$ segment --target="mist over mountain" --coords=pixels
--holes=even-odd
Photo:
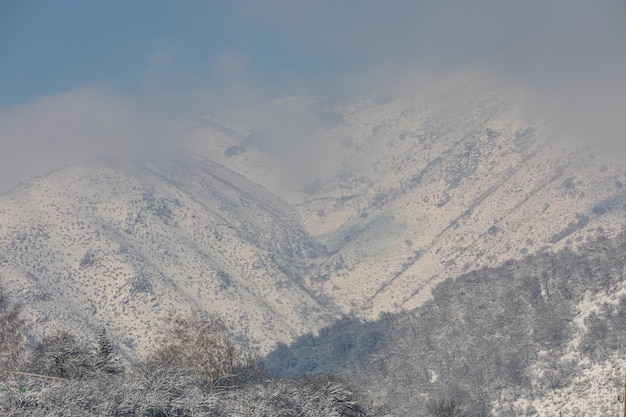
[[[516,104],[516,97],[493,87],[481,77],[452,79],[448,87],[440,91],[438,100],[429,94],[424,100],[378,96],[367,99],[325,100],[310,104],[308,99],[292,99],[270,104],[280,109],[255,108],[242,114],[218,114],[196,129],[197,141],[205,135],[213,138],[213,148],[205,153],[220,156],[219,162],[250,177],[294,205],[300,214],[305,228],[332,252],[308,285],[334,298],[344,311],[371,317],[390,308],[412,308],[428,297],[428,289],[441,280],[484,265],[496,265],[506,260],[592,238],[601,230],[610,234],[623,219],[623,174],[618,153],[611,156],[590,144],[556,139],[548,122],[528,120]],[[279,144],[298,141],[298,133],[272,132],[271,114],[293,114],[297,108],[303,109],[291,119],[308,128],[302,149],[291,150]],[[218,125],[231,130],[224,143],[214,139],[221,135]]]
[[[621,414],[626,395],[614,401],[624,382],[625,326],[626,139],[626,3],[622,0],[415,1],[247,0],[173,2],[129,1],[87,2],[64,0],[57,2],[5,2],[0,7],[0,411],[13,416],[84,415],[230,415],[455,416],[599,416]]]
[[[619,154],[608,155],[589,146],[554,141],[549,124],[527,119],[515,103],[515,96],[490,85],[483,77],[454,78],[434,101],[432,93],[422,99],[385,96],[332,99],[296,97],[272,101],[256,107],[179,121],[175,129],[192,152],[126,161],[107,159],[72,165],[30,181],[0,197],[2,273],[3,283],[28,310],[40,329],[66,325],[87,333],[105,325],[131,352],[155,336],[151,330],[172,309],[194,308],[222,315],[242,342],[263,350],[320,328],[344,314],[372,319],[382,313],[415,308],[431,298],[431,290],[438,283],[462,273],[581,243],[618,232],[626,214],[626,176]]]

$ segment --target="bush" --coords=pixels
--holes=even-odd
[[[306,378],[300,381],[284,381],[272,380],[266,381],[262,384],[250,384],[242,389],[226,393],[220,402],[220,408],[224,415],[244,415],[252,417],[273,416],[292,416],[313,417],[322,416],[333,417],[365,417],[379,415],[381,414],[361,398],[347,385],[336,378],[324,376],[313,378]]]
[[[463,411],[459,404],[453,399],[446,400],[444,399],[439,399],[441,400],[428,404],[427,409],[430,415],[434,417],[465,417],[466,415]]]

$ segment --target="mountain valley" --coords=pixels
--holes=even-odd
[[[553,125],[523,116],[514,96],[476,81],[454,84],[421,99],[384,96],[339,99],[296,97],[275,100],[255,107],[173,122],[186,150],[165,156],[128,160],[104,158],[78,163],[26,181],[0,197],[0,282],[31,322],[31,342],[64,329],[91,340],[105,327],[122,354],[131,360],[147,353],[160,339],[163,322],[177,312],[191,310],[222,318],[238,343],[266,357],[272,373],[289,378],[333,371],[360,386],[380,404],[403,416],[439,395],[455,396],[499,415],[527,414],[598,415],[608,410],[603,398],[620,386],[621,317],[624,291],[623,226],[626,222],[626,172],[623,155],[595,146],[593,141],[564,140],[555,133]],[[418,403],[400,401],[419,389]],[[456,339],[469,325],[464,345]],[[396,378],[402,381],[401,387],[390,391]],[[505,350],[488,350],[482,341]],[[608,340],[607,349],[592,341]],[[494,330],[491,316],[503,328]],[[520,326],[508,325],[517,316]]]
[[[626,172],[620,158],[584,146],[552,139],[549,126],[524,119],[510,96],[477,80],[449,85],[436,99],[378,97],[347,99],[286,98],[246,110],[225,112],[177,122],[181,137],[191,151],[167,158],[132,161],[99,160],[71,166],[26,182],[0,198],[0,248],[3,283],[28,310],[38,329],[66,326],[88,333],[107,326],[132,356],[156,336],[159,321],[171,310],[191,308],[223,316],[240,341],[262,352],[327,325],[344,315],[374,319],[381,313],[409,310],[426,302],[436,284],[466,272],[535,254],[580,244],[603,235],[612,236],[620,231],[626,214]]]

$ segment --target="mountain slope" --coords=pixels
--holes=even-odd
[[[624,368],[620,361],[626,350],[626,289],[624,285],[626,240],[622,237],[612,240],[601,238],[583,246],[577,251],[566,249],[559,252],[536,255],[495,268],[484,268],[441,283],[435,288],[432,299],[412,311],[394,315],[386,315],[380,320],[366,323],[355,320],[344,320],[320,332],[319,336],[303,336],[290,346],[283,346],[269,355],[266,362],[270,370],[289,378],[305,373],[310,374],[332,372],[358,384],[396,415],[427,415],[426,406],[442,399],[452,399],[466,408],[470,416],[490,411],[499,416],[540,415],[571,415],[601,416],[614,414],[622,410],[614,398],[623,390]]]
[[[69,327],[86,331],[105,326],[130,349],[145,349],[165,315],[172,309],[194,308],[224,316],[237,335],[253,346],[265,349],[277,340],[289,340],[295,335],[329,320],[333,313],[303,287],[300,276],[310,260],[321,254],[321,250],[299,225],[293,211],[279,199],[237,174],[209,161],[190,157],[184,161],[147,162],[142,164],[99,162],[69,167],[33,181],[0,198],[0,248],[3,282],[32,313],[38,328]]]
[[[240,339],[265,351],[278,341],[287,341],[304,332],[318,329],[343,314],[373,319],[383,312],[414,309],[430,299],[433,287],[448,278],[486,266],[496,267],[512,259],[576,246],[602,235],[616,235],[626,217],[626,176],[622,155],[606,155],[591,148],[554,140],[550,125],[524,117],[515,95],[492,87],[486,80],[472,77],[454,80],[414,99],[380,96],[346,99],[295,97],[272,101],[255,107],[177,122],[191,153],[178,159],[131,163],[103,161],[69,167],[30,182],[0,198],[0,248],[2,280],[41,324],[62,323],[95,333],[102,324],[133,350],[154,336],[155,328],[171,308],[194,308],[223,315]]]
[[[382,97],[332,101],[297,98],[275,102],[259,109],[213,115],[203,124],[188,125],[198,152],[209,154],[223,164],[254,179],[293,204],[301,216],[303,226],[332,253],[305,281],[310,289],[329,298],[345,312],[372,318],[385,311],[414,308],[429,299],[432,287],[442,280],[484,266],[496,266],[507,260],[586,241],[603,233],[616,234],[625,218],[626,192],[623,187],[626,179],[621,157],[595,152],[591,146],[555,141],[548,125],[526,119],[516,105],[516,98],[479,80],[465,84],[457,82],[422,100]],[[286,127],[274,121],[284,111]],[[303,169],[293,167],[302,161]]]

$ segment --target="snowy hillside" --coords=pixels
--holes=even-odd
[[[28,183],[0,199],[0,247],[3,284],[14,293],[35,319],[37,328],[51,330],[58,327],[89,331],[105,326],[131,349],[146,349],[144,339],[150,340],[164,317],[174,309],[194,308],[222,315],[245,342],[263,349],[277,340],[287,340],[332,318],[334,311],[325,307],[303,287],[300,275],[310,260],[322,254],[316,244],[298,224],[292,210],[281,201],[239,175],[206,160],[191,158],[185,161],[136,164],[97,162],[69,167]]]
[[[515,106],[515,98],[477,82],[466,86],[453,85],[434,101],[383,97],[334,101],[297,98],[272,103],[265,108],[212,116],[204,125],[197,123],[190,128],[197,147],[227,166],[256,181],[294,205],[307,231],[332,252],[318,270],[312,272],[306,284],[316,292],[329,297],[345,312],[375,318],[380,312],[414,308],[429,298],[430,291],[437,282],[483,266],[495,266],[507,260],[583,242],[603,233],[614,234],[625,220],[626,174],[620,159],[585,146],[557,142],[546,125],[526,120]],[[288,129],[263,121],[276,119],[276,114],[286,114]],[[288,161],[308,159],[306,173],[289,165]],[[290,149],[285,143],[300,141],[298,134],[305,138],[301,148]],[[298,132],[290,124],[301,124],[306,131]]]
[[[626,172],[620,156],[604,154],[588,146],[556,141],[547,123],[527,119],[516,104],[516,98],[477,79],[457,81],[417,98],[378,96],[347,99],[296,97],[272,101],[256,107],[176,122],[181,138],[192,152],[175,160],[99,161],[69,167],[32,180],[0,198],[0,259],[3,284],[26,306],[42,329],[62,324],[93,333],[103,324],[129,348],[140,350],[170,309],[193,308],[223,315],[234,333],[243,341],[264,351],[306,332],[315,331],[345,313],[372,319],[384,312],[413,309],[427,301],[435,284],[459,274],[534,254],[577,245],[601,235],[612,236],[620,230],[626,216]]]

